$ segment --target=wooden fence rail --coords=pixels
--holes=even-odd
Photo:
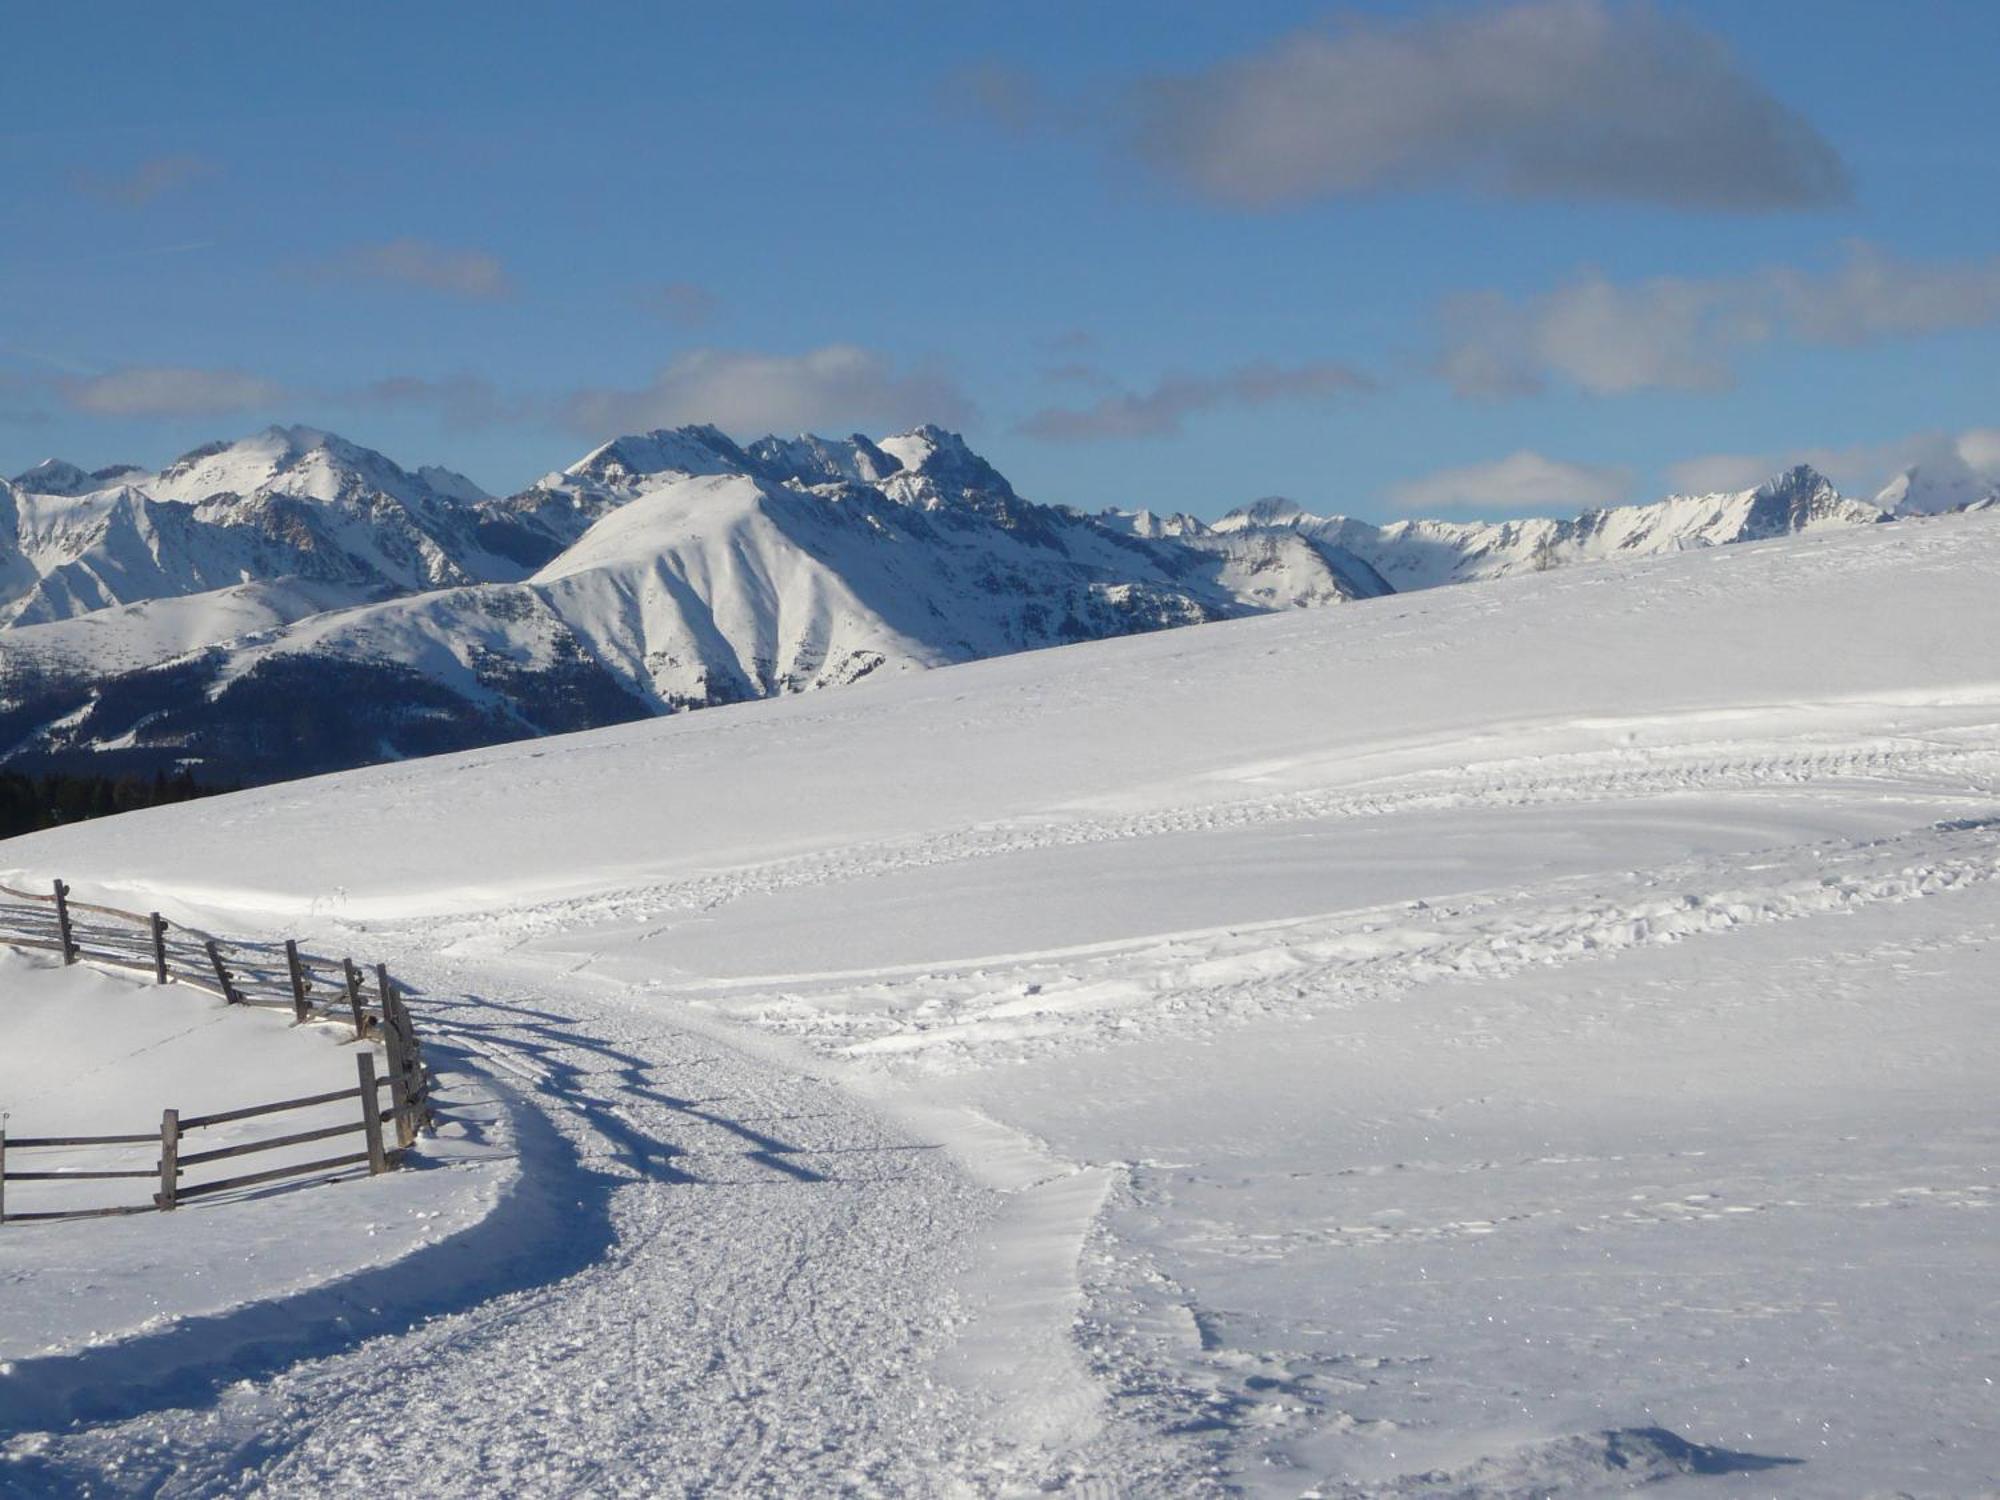
[[[382,964],[375,965],[372,1003],[354,961],[309,954],[287,939],[278,953],[268,946],[232,943],[162,918],[69,899],[69,886],[58,879],[47,896],[0,884],[0,945],[58,952],[66,964],[85,962],[146,972],[158,984],[178,984],[216,995],[226,1003],[289,1011],[294,1025],[318,1021],[350,1026],[358,1044],[356,1087],[188,1117],[166,1108],[158,1133],[9,1138],[0,1121],[0,1224],[173,1210],[184,1199],[301,1176],[322,1176],[364,1166],[373,1174],[398,1167],[421,1131],[433,1126],[429,1072],[405,1001]],[[143,1179],[157,1183],[150,1203],[12,1213],[5,1207],[8,1182]],[[355,1101],[356,1115],[341,1123],[191,1152],[181,1149],[186,1133],[283,1112],[336,1105]],[[217,1180],[184,1182],[188,1168],[359,1133],[366,1149]],[[146,1168],[19,1170],[9,1157],[23,1151],[154,1145],[159,1159]],[[338,970],[339,979],[317,987],[327,1003],[315,999],[315,970]],[[383,1044],[388,1069],[379,1077],[371,1041]],[[384,1134],[385,1124],[394,1128],[393,1145]]]

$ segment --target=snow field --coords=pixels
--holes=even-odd
[[[537,1186],[513,1285],[471,1292],[446,1268],[428,1321],[386,1322],[258,1364],[247,1382],[153,1387],[78,1428],[16,1426],[12,1471],[48,1492],[359,1494],[393,1481],[435,1493],[1453,1496],[1659,1494],[1964,1495],[2000,1487],[1993,1209],[2000,875],[2000,522],[1974,516],[1539,577],[976,664],[897,682],[292,784],[17,842],[12,858],[222,926],[311,920],[316,937],[382,955],[426,992],[465,1070],[519,1101],[523,1182]]]

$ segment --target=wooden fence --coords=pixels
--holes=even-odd
[[[47,896],[0,885],[0,945],[57,952],[65,965],[83,961],[145,972],[158,984],[179,984],[214,994],[227,1004],[287,1010],[295,1023],[332,1022],[350,1028],[357,1043],[355,1087],[197,1116],[164,1109],[158,1133],[10,1138],[0,1123],[0,1223],[168,1211],[189,1198],[292,1178],[321,1177],[366,1166],[372,1174],[394,1169],[432,1119],[429,1074],[407,1005],[382,964],[374,967],[373,995],[354,961],[306,953],[291,939],[279,946],[232,943],[150,913],[140,914],[70,899],[68,886],[58,879]],[[150,1202],[32,1212],[8,1212],[5,1186],[11,1182],[63,1182],[140,1178],[156,1184]],[[345,1122],[193,1151],[182,1147],[188,1133],[249,1119],[341,1104],[353,1105]],[[219,1179],[188,1182],[189,1169],[266,1151],[290,1148],[359,1133],[366,1149]],[[145,1168],[19,1170],[11,1163],[19,1152],[150,1146],[158,1143],[158,1160]],[[372,1043],[380,1041],[386,1054],[386,1072],[378,1076]],[[394,1145],[385,1136],[384,1125],[393,1127]]]

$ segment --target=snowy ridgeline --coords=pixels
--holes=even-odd
[[[1139,511],[1093,514],[1030,503],[956,435],[929,426],[886,440],[765,439],[742,448],[711,427],[622,437],[505,500],[439,468],[411,470],[326,432],[280,428],[194,451],[157,473],[46,463],[0,486],[0,737],[7,764],[117,771],[193,765],[212,781],[265,780],[792,693],[1010,652],[1602,561],[1852,526],[1993,497],[1906,480],[1872,504],[1844,497],[1811,469],[1795,469],[1749,491],[1676,498],[1559,521],[1370,524],[1261,501],[1214,524]]]
[[[150,1327],[81,1356],[0,1346],[11,1472],[44,1491],[375,1494],[387,1473],[432,1492],[1599,1496],[1658,1481],[1660,1494],[1976,1495],[2000,1483],[1994,1408],[1996,966],[2000,964],[2000,515],[1976,514],[1639,561],[993,660],[876,684],[357,772],[72,827],[8,845],[23,874],[93,871],[96,896],[383,953],[442,1013],[461,1095],[507,1105],[526,1171],[489,1221],[429,1246],[420,1298],[387,1303],[328,1284],[289,1341],[247,1306],[215,1329]],[[0,1284],[107,1254],[80,1227],[0,1240]],[[340,1190],[376,1196],[454,1175],[413,1173]],[[182,1283],[154,1275],[159,1314],[183,1311]]]

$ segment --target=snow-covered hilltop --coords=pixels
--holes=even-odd
[[[867,677],[1047,646],[1591,562],[1852,526],[1992,502],[1994,496],[1907,475],[1873,504],[1845,497],[1804,466],[1750,490],[1590,512],[1571,520],[1369,523],[1263,500],[1212,523],[1139,511],[1092,514],[1029,502],[957,435],[933,426],[881,438],[768,437],[742,446],[711,426],[621,436],[512,497],[497,498],[448,469],[414,468],[315,428],[278,428],[197,449],[157,472],[46,461],[0,487],[0,761],[144,770],[191,763],[219,779],[262,780],[855,682]]]

